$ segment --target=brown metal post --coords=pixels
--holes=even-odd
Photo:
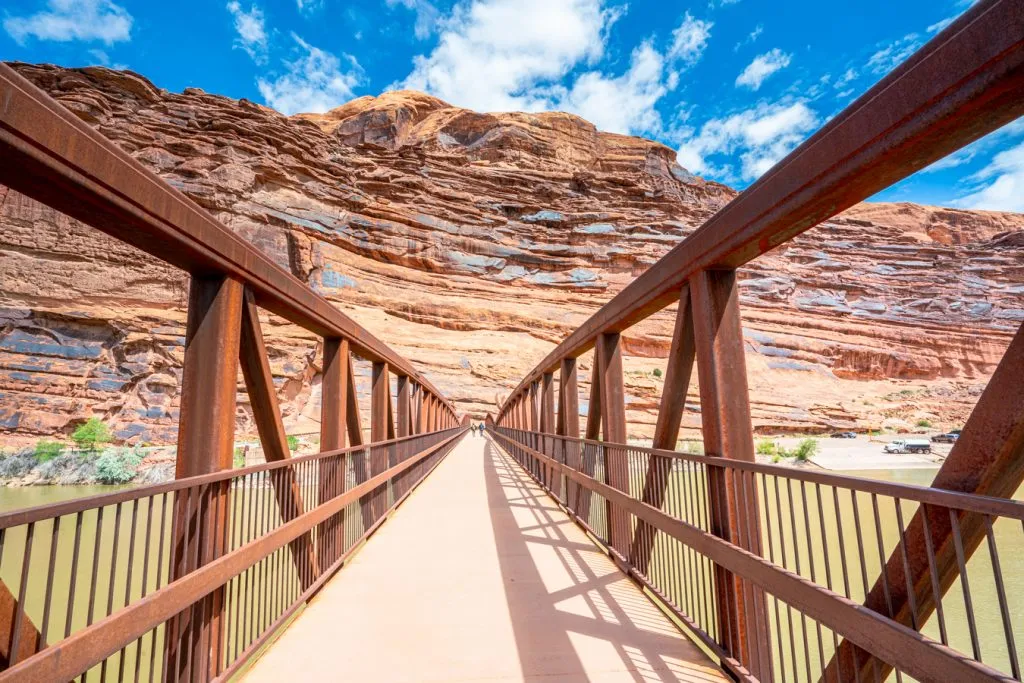
[[[370,443],[375,443],[389,439],[391,411],[390,382],[389,368],[387,363],[374,363],[372,369],[371,408],[371,430]],[[370,477],[376,476],[388,468],[386,448],[377,447],[371,450],[370,459]],[[381,517],[386,506],[383,497],[379,490],[372,493],[373,515],[374,522]]]
[[[737,284],[734,270],[700,271],[690,282],[696,355],[698,367],[703,437],[707,455],[751,462],[755,461]],[[716,566],[716,587],[722,645],[738,659],[760,680],[771,680],[770,632],[766,617],[766,603],[763,591]],[[708,466],[708,483],[711,529],[714,534],[760,556],[760,528],[757,498],[751,487],[744,487],[751,499],[739,500],[741,493],[734,478],[722,469]],[[737,518],[736,510],[747,510],[753,517],[748,520]]]
[[[663,389],[652,445],[653,449],[674,450],[676,446],[695,357],[695,350],[692,312],[688,287],[683,287],[681,291]],[[649,459],[641,501],[661,510],[668,484],[673,459],[652,454]],[[631,562],[640,573],[646,576],[655,537],[655,530],[641,520],[637,526],[631,553]]]
[[[580,435],[579,424],[579,404],[577,366],[575,358],[566,358],[561,361],[559,380],[559,402],[557,434],[574,439],[578,439]]]
[[[346,444],[347,417],[347,394],[350,354],[348,341],[341,338],[325,338],[324,343],[323,371],[321,385],[321,452],[344,448]],[[344,491],[347,456],[320,459],[318,501],[321,505]],[[336,519],[322,527],[318,533],[320,556],[320,570],[324,571],[332,563],[333,557],[327,557],[324,552],[325,547],[331,548],[333,556],[341,553],[344,547],[344,513]]]
[[[347,425],[347,411],[346,390],[348,381],[349,357],[349,342],[341,338],[325,338],[323,350],[323,370],[321,386],[321,405],[320,448],[322,452],[344,448],[346,443],[345,432]]]
[[[226,470],[232,468],[237,380],[243,293],[243,285],[237,280],[220,277],[207,278],[194,276],[190,281],[189,303],[181,394],[176,469],[176,479]],[[223,590],[210,595],[210,610],[195,607],[178,615],[169,626],[166,644],[167,679],[182,681],[215,676],[221,663]],[[206,505],[189,506],[186,496],[177,497],[172,532],[171,577],[176,579],[215,559],[224,551],[227,529],[228,489],[221,486],[209,489]],[[208,671],[186,671],[188,661],[197,666],[209,661]],[[176,656],[190,649],[191,656]]]
[[[597,339],[596,354],[601,391],[601,416],[604,447],[605,483],[621,491],[629,493],[629,479],[627,455],[625,448],[627,437],[625,410],[625,400],[620,337],[619,333],[604,333]],[[628,512],[607,501],[607,515],[610,545],[624,558],[628,556],[630,546],[631,534]]]
[[[346,386],[346,417],[349,445],[354,446],[360,446],[365,443],[355,378],[354,365],[351,354],[349,354],[347,364],[348,368]],[[356,483],[360,483],[366,479],[365,475]]]
[[[558,435],[574,440],[579,438],[579,403],[576,358],[564,358],[560,364],[559,379],[558,408],[556,430]],[[578,442],[562,439],[560,443],[560,457],[562,462],[578,471],[580,467],[579,459],[581,451]],[[570,487],[566,478],[565,485],[564,499],[570,506],[574,503],[569,497]]]
[[[553,373],[544,373],[540,384],[539,431],[545,434],[553,434],[555,430],[554,391],[554,380]],[[548,436],[544,436],[539,450],[546,455],[554,457],[554,440]],[[554,471],[544,467],[544,480],[550,490],[554,488]]]
[[[409,377],[405,375],[397,375],[397,399],[395,432],[397,437],[404,437],[411,435],[411,383]]]

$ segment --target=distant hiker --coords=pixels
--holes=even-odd
[[[477,425],[473,424],[472,423],[471,427],[473,434],[474,437],[478,436],[477,435]]]

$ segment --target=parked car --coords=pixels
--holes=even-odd
[[[840,439],[851,439],[856,438],[857,434],[854,432],[848,431],[843,432],[839,432],[831,434],[829,438]]]
[[[951,432],[943,434],[935,435],[930,438],[933,443],[955,443],[959,436],[960,435],[956,433]]]
[[[925,439],[908,439],[906,440],[898,440],[890,442],[883,447],[884,452],[889,453],[931,453],[931,445],[929,441]]]

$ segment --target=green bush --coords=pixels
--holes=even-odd
[[[926,429],[932,427],[932,423],[927,419],[924,418],[917,420],[916,425],[917,427]]]
[[[663,373],[661,369],[657,368],[653,370],[653,375],[658,378],[661,378]]]
[[[299,441],[298,437],[291,435],[287,435],[286,439],[289,450],[293,452],[297,450],[299,446]]]
[[[59,442],[44,439],[36,442],[34,449],[34,456],[37,462],[41,463],[49,461],[59,456],[64,449],[64,445]]]
[[[139,464],[143,461],[143,455],[138,452],[125,449],[108,449],[96,460],[96,479],[103,484],[126,484],[133,480],[137,473]]]
[[[87,451],[93,452],[111,441],[112,437],[109,428],[98,418],[94,417],[89,419],[75,430],[71,437],[79,449]]]
[[[808,438],[802,440],[794,450],[789,454],[797,460],[803,462],[808,460],[818,452],[819,445],[817,440],[812,438]]]
[[[243,447],[235,447],[233,455],[233,466],[235,469],[244,467],[245,463],[245,451]]]
[[[776,445],[773,440],[767,439],[762,439],[757,442],[756,447],[756,453],[759,455],[771,456],[776,455],[777,451]]]

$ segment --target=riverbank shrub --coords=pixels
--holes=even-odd
[[[144,456],[139,452],[127,449],[110,448],[104,451],[96,461],[96,480],[104,484],[123,484],[131,482],[135,477]]]
[[[35,442],[33,454],[38,463],[42,463],[47,462],[59,456],[64,449],[64,445],[60,442],[44,439]]]
[[[297,450],[299,446],[299,438],[293,435],[287,435],[286,439],[289,451],[293,452]]]
[[[798,461],[803,462],[807,461],[817,453],[819,448],[819,444],[817,440],[812,438],[807,438],[802,440],[790,454],[794,458]]]
[[[107,444],[112,440],[112,436],[108,427],[98,418],[92,417],[78,427],[72,434],[71,438],[82,451],[95,452],[101,447]]]
[[[756,452],[758,455],[773,456],[777,454],[777,448],[775,442],[770,439],[762,439],[757,442],[756,447]]]
[[[931,422],[927,419],[924,418],[917,420],[916,425],[917,427],[927,429],[933,426]]]

